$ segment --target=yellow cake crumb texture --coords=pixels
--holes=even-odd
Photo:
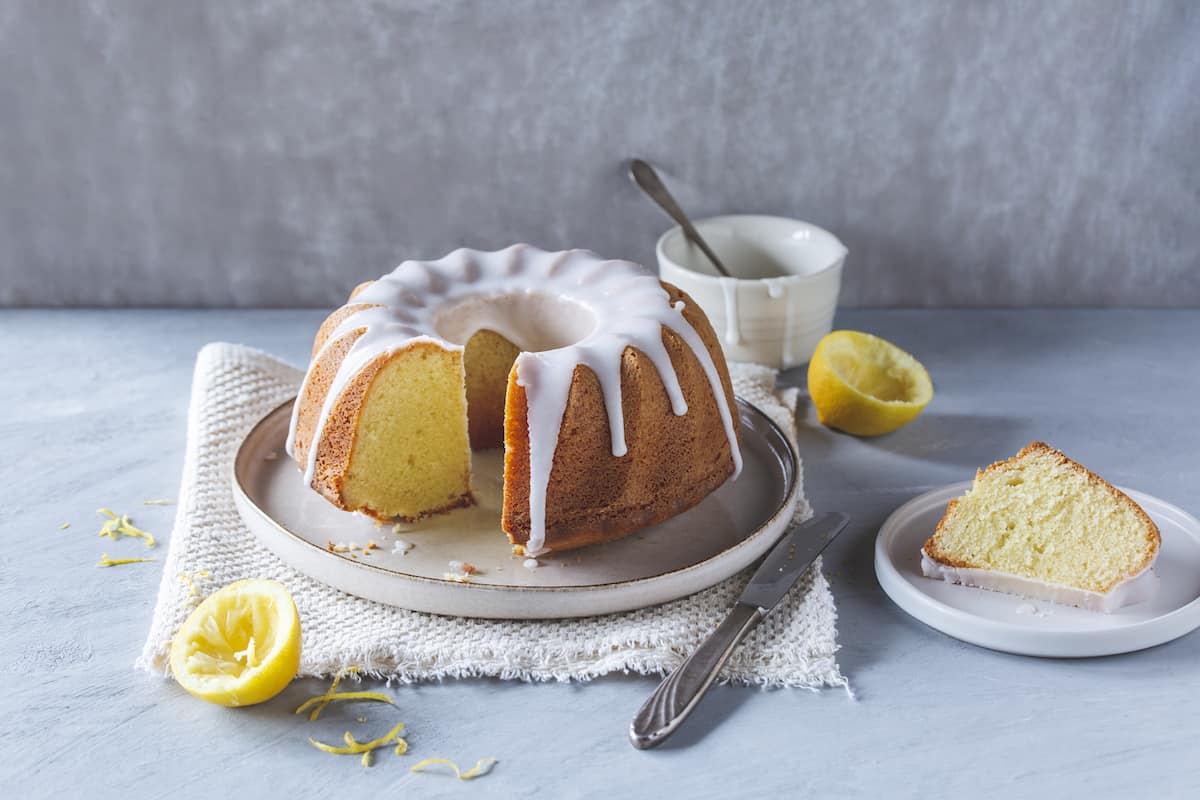
[[[461,353],[420,345],[411,347],[404,357],[391,357],[373,378],[359,417],[343,488],[346,504],[381,518],[415,519],[434,509],[447,509],[470,502],[470,450],[467,431],[463,423],[467,413],[466,398],[461,378]]]
[[[1098,476],[1042,442],[1034,442],[1008,461],[1000,462],[980,471],[967,494],[950,504],[933,537],[925,545],[926,555],[949,566],[985,569],[1101,593],[1150,566],[1160,545],[1157,527],[1137,504]]]

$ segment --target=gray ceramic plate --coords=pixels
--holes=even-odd
[[[476,505],[394,530],[361,516],[338,510],[303,484],[301,472],[283,451],[292,402],[273,410],[251,430],[241,445],[234,464],[233,491],[240,514],[261,543],[298,571],[348,593],[404,608],[447,615],[521,619],[560,618],[603,614],[655,605],[705,589],[740,571],[764,554],[788,526],[800,497],[796,455],[780,430],[762,412],[738,400],[745,462],[743,472],[689,511],[619,541],[542,557],[538,569],[525,569],[500,528],[502,456],[499,450],[474,454]],[[447,579],[451,561],[470,562],[479,570],[466,584]],[[369,554],[330,552],[328,542],[365,546],[371,539],[380,546]],[[404,556],[392,551],[397,538],[414,545]]]

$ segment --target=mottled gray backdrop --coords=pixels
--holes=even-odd
[[[666,222],[625,180],[621,162],[636,153],[660,164],[685,205],[697,213],[748,211],[798,216],[833,230],[850,246],[843,300],[846,305],[1118,304],[1200,306],[1200,2],[789,2],[785,0],[666,2],[335,0],[128,1],[10,0],[0,3],[0,304],[327,306],[339,302],[351,286],[407,257],[436,257],[461,244],[494,249],[520,239],[551,248],[577,246],[647,261]]]

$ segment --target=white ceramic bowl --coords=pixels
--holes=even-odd
[[[656,250],[661,278],[688,292],[705,311],[721,339],[727,359],[757,362],[777,368],[787,368],[807,363],[820,339],[830,332],[839,294],[842,268],[848,251],[841,241],[828,231],[802,221],[766,215],[725,215],[695,221],[696,228],[736,278],[721,277],[702,252],[688,241],[678,226],[660,236]]]

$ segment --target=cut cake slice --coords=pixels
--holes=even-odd
[[[922,548],[922,573],[928,577],[1108,613],[1120,607],[1150,599],[1158,586],[1152,567],[1161,543],[1158,528],[1141,507],[1106,481],[1045,443],[1033,442],[1007,461],[998,462],[978,472],[970,490],[962,497],[951,501],[936,530]]]

